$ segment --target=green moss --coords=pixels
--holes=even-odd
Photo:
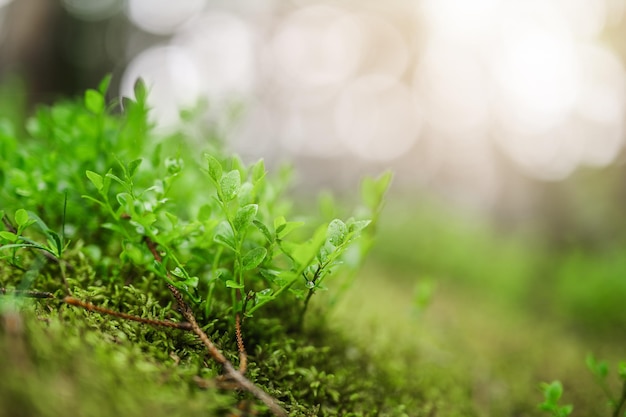
[[[124,99],[122,109],[103,103],[109,80],[105,79],[98,90],[88,90],[82,100],[71,100],[40,108],[26,124],[27,141],[22,129],[6,129],[0,140],[0,193],[3,228],[0,232],[0,287],[8,293],[0,298],[2,320],[0,367],[0,409],[8,415],[60,416],[69,412],[79,415],[246,415],[245,408],[264,416],[269,412],[248,393],[234,390],[203,344],[191,332],[149,325],[91,311],[62,302],[68,294],[83,302],[143,318],[179,322],[183,320],[167,283],[180,290],[204,331],[235,366],[239,360],[234,318],[243,317],[243,337],[248,354],[247,378],[276,398],[291,416],[390,415],[430,415],[444,398],[441,390],[415,383],[408,373],[368,352],[367,348],[327,324],[324,313],[307,311],[310,302],[332,285],[331,276],[344,266],[357,266],[370,248],[374,226],[391,175],[363,181],[361,216],[323,220],[316,215],[291,213],[293,204],[285,194],[287,175],[267,173],[263,161],[247,166],[236,156],[226,155],[217,143],[208,143],[206,159],[198,158],[190,137],[182,132],[163,138],[150,132],[145,85],[137,83],[134,100]],[[24,297],[24,291],[50,292],[52,297],[38,300]]]

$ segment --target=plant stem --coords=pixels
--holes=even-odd
[[[181,323],[164,320],[159,320],[144,318],[137,316],[112,310],[94,305],[94,304],[80,300],[70,296],[65,296],[62,301],[67,304],[77,306],[90,311],[94,311],[105,314],[124,319],[142,323],[155,326],[167,327],[185,330],[192,330],[190,323],[183,322]]]
[[[299,317],[298,322],[298,328],[302,328],[303,326],[305,313],[306,313],[308,306],[310,300],[315,291],[313,290],[315,289],[309,289],[308,293],[305,299],[304,304]]]
[[[288,417],[287,412],[278,404],[276,400],[249,380],[238,371],[232,365],[210,339],[198,324],[193,313],[188,305],[184,300],[181,293],[172,285],[168,283],[167,286],[170,291],[178,303],[182,315],[191,324],[191,329],[203,343],[215,361],[221,364],[227,376],[237,383],[243,389],[249,392],[263,402],[275,416],[282,417]]]
[[[238,312],[236,315],[236,335],[237,343],[239,354],[240,361],[239,368],[239,373],[245,374],[247,367],[247,355],[244,344],[243,339],[241,327],[241,317]]]
[[[625,380],[622,387],[622,391],[621,396],[619,401],[616,405],[614,410],[613,417],[619,417],[621,410],[626,402],[626,382]]]

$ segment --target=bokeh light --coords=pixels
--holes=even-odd
[[[213,101],[225,96],[236,97],[240,95],[249,95],[254,87],[255,79],[255,36],[247,22],[233,14],[221,12],[206,13],[185,25],[172,40],[172,44],[181,47],[192,60],[199,74],[202,91]]]
[[[180,0],[176,1],[164,0],[128,0],[128,4],[127,13],[130,20],[139,27],[148,32],[156,34],[169,34],[173,33],[186,22],[196,16],[205,6],[207,0]]]
[[[152,98],[160,124],[173,122],[179,103],[204,97],[214,104],[236,99],[247,104],[235,141],[242,150],[258,149],[260,153],[287,153],[318,158],[343,157],[368,162],[393,161],[424,149],[436,150],[436,161],[425,162],[416,154],[415,174],[425,167],[443,178],[457,178],[463,187],[478,190],[489,200],[499,188],[496,159],[503,157],[527,175],[542,180],[564,179],[582,165],[603,166],[613,163],[623,149],[626,82],[623,66],[612,47],[600,41],[606,28],[619,23],[624,12],[624,0],[552,0],[548,1],[496,0],[427,0],[394,4],[387,7],[319,2],[283,3],[268,0],[250,8],[241,2],[213,4],[199,0],[175,3],[128,0],[128,17],[145,32],[172,35],[166,44],[137,56],[128,68],[122,88],[128,89],[138,74],[154,81],[156,91]]]
[[[314,88],[329,85],[340,85],[352,74],[356,67],[360,56],[361,40],[361,34],[359,28],[346,12],[339,9],[324,5],[315,5],[298,10],[288,15],[278,27],[272,40],[273,62],[276,73],[277,81],[287,83],[296,88]]]
[[[431,128],[449,133],[462,135],[469,132],[481,132],[485,134],[488,128],[489,116],[489,89],[487,84],[485,70],[476,56],[466,51],[457,45],[450,45],[433,39],[424,52],[413,76],[413,85],[415,89],[415,94],[423,100],[428,123]]]
[[[421,115],[414,97],[407,86],[397,82],[392,78],[381,76],[365,76],[355,80],[344,88],[337,102],[334,115],[337,134],[341,141],[354,154],[365,159],[384,160],[389,160],[399,156],[408,150],[418,137],[421,126]]]
[[[524,132],[542,132],[558,124],[566,118],[575,105],[581,87],[580,67],[573,42],[564,36],[533,27],[530,22],[502,39],[502,44],[494,59],[494,78],[497,84],[498,116],[509,129]]]

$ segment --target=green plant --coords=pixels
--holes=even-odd
[[[612,416],[617,417],[621,415],[626,417],[626,412],[621,414],[623,408],[626,403],[626,362],[620,362],[618,366],[618,375],[621,381],[622,386],[619,395],[616,397],[608,382],[609,368],[608,364],[604,361],[599,361],[591,354],[589,354],[586,359],[586,364],[588,368],[592,373],[595,378],[596,382],[606,396],[609,406],[612,410]]]
[[[573,405],[560,405],[559,402],[563,393],[563,387],[560,381],[554,381],[550,383],[542,383],[541,386],[544,396],[544,402],[539,405],[540,409],[549,413],[554,417],[564,417],[569,416],[573,410]]]
[[[88,90],[81,101],[67,101],[40,110],[26,125],[31,138],[23,145],[12,128],[0,130],[0,196],[4,229],[0,234],[0,261],[8,270],[2,277],[3,293],[16,296],[55,297],[65,303],[123,319],[193,331],[232,382],[260,398],[276,415],[284,413],[276,401],[243,376],[248,368],[243,322],[251,332],[258,332],[264,317],[279,317],[285,329],[301,330],[312,295],[325,289],[328,277],[344,264],[357,266],[369,250],[373,231],[391,175],[386,174],[378,179],[364,179],[362,190],[364,205],[358,217],[336,218],[322,224],[312,216],[292,214],[292,203],[285,195],[289,176],[283,169],[277,177],[269,175],[262,160],[248,166],[237,156],[227,156],[216,141],[206,142],[206,152],[199,158],[182,131],[160,138],[151,133],[146,101],[147,89],[141,81],[135,85],[135,97],[107,105],[104,98],[111,78],[105,78],[97,90]],[[121,284],[128,292],[143,291],[162,300],[173,297],[184,322],[178,324],[176,317],[146,318],[118,312],[121,303],[116,299]],[[234,333],[240,363],[238,371],[232,366],[230,357],[215,346],[214,338]],[[219,334],[208,335],[216,320],[228,323]],[[87,262],[88,269],[81,270],[76,261]],[[90,294],[92,301],[81,300],[80,294]],[[104,306],[96,306],[97,300],[105,300]]]
[[[613,417],[626,416],[626,411],[622,413],[623,408],[626,403],[626,362],[620,362],[618,366],[618,375],[622,384],[620,392],[618,396],[615,395],[608,381],[609,369],[607,362],[603,361],[599,361],[590,353],[586,359],[586,365],[593,375],[597,384],[601,389],[607,398],[609,407],[612,411],[611,416]],[[574,410],[572,405],[561,406],[558,404],[563,392],[563,388],[560,381],[555,381],[549,384],[542,382],[541,387],[544,393],[545,401],[540,405],[540,409],[549,412],[555,417],[568,416]]]

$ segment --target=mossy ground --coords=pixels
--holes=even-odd
[[[286,327],[277,318],[275,310],[247,322],[244,327],[250,359],[249,376],[282,402],[292,415],[525,416],[541,415],[536,406],[541,398],[537,382],[558,377],[566,381],[566,399],[577,402],[577,415],[607,415],[596,406],[602,403],[602,394],[583,367],[584,357],[591,349],[617,359],[618,350],[597,339],[590,340],[558,322],[537,320],[534,312],[503,307],[487,289],[481,298],[445,281],[439,284],[430,306],[419,315],[415,309],[412,291],[407,291],[417,278],[410,272],[394,272],[380,260],[368,262],[353,286],[326,315],[328,305],[323,295],[315,302],[302,332]],[[4,296],[1,341],[0,416],[58,416],[67,414],[100,416],[231,415],[267,414],[249,395],[223,388],[216,378],[221,373],[192,334],[180,330],[156,328],[66,306],[55,300],[14,299]],[[178,314],[158,280],[133,277],[130,270],[126,287],[92,280],[95,274],[88,261],[77,253],[68,255],[72,270],[67,279],[76,288],[75,295],[98,304],[145,317],[177,319]],[[204,327],[235,364],[237,360],[235,337],[227,331],[228,325],[215,319]],[[59,268],[50,264],[37,284],[38,290],[59,290]],[[2,282],[14,281],[19,274],[6,270]]]
[[[623,327],[623,246],[599,253],[557,253],[521,235],[502,236],[471,218],[457,219],[446,210],[401,198],[391,203],[379,226],[378,248],[347,291],[338,295],[342,283],[333,281],[329,292],[317,291],[301,328],[299,319],[303,303],[278,297],[243,323],[243,334],[249,357],[248,377],[280,402],[292,416],[541,416],[536,404],[542,401],[538,382],[561,379],[565,387],[565,400],[575,403],[574,416],[608,415],[604,397],[583,364],[590,351],[614,364],[623,354],[624,336],[614,330]],[[67,217],[74,236],[66,251],[58,240],[56,262],[31,248],[4,253],[0,284],[9,294],[0,296],[0,416],[173,416],[268,415],[268,411],[248,394],[235,390],[219,377],[222,371],[195,336],[182,330],[164,329],[87,311],[60,302],[70,289],[74,297],[110,309],[147,318],[182,320],[162,277],[157,277],[142,236],[116,236],[110,220],[80,197],[91,186],[81,174],[96,167],[104,174],[115,158],[100,150],[103,137],[126,148],[130,160],[138,150],[131,140],[146,130],[145,90],[138,88],[138,101],[120,121],[107,111],[95,90],[86,96],[84,104],[71,103],[39,112],[31,150],[24,147],[13,129],[3,125],[0,170],[5,215],[16,217],[18,207],[43,213],[53,229],[61,231]],[[239,362],[229,290],[223,287],[210,315],[200,303],[193,305],[205,331],[235,365]],[[202,171],[195,169],[172,191],[186,209],[191,199],[211,195],[195,192]],[[158,145],[147,177],[164,168],[173,178],[182,166],[176,156],[160,161]],[[56,298],[35,299],[11,295],[13,288],[52,292]],[[190,261],[200,272],[214,253],[203,253]],[[71,178],[75,185],[65,196],[66,213],[60,186]],[[120,222],[137,207],[131,205],[113,215]],[[105,177],[90,170],[92,185],[101,185]],[[427,282],[437,287],[431,297],[419,283]],[[201,244],[215,240],[212,234],[195,236]],[[277,229],[277,213],[265,213]],[[55,136],[53,152],[43,146]],[[3,239],[13,239],[11,223]],[[370,181],[370,192],[384,193]],[[137,159],[121,168],[139,167]],[[68,148],[77,152],[71,158],[66,155]],[[167,218],[177,220],[176,211]]]
[[[61,416],[70,410],[73,414],[98,416],[225,415],[268,414],[248,395],[227,389],[219,380],[220,370],[193,335],[182,330],[157,328],[65,305],[56,299],[39,300],[4,296],[1,351],[0,410],[6,416]],[[424,389],[425,377],[414,378],[411,369],[397,366],[403,360],[390,350],[392,361],[379,360],[370,343],[352,337],[340,327],[329,326],[327,317],[312,311],[303,330],[295,330],[295,321],[278,320],[278,316],[287,313],[278,306],[246,321],[243,328],[250,362],[247,375],[281,402],[292,416],[327,415],[429,415],[442,406],[445,396],[431,394],[432,388]],[[131,271],[118,271],[130,275],[124,279],[99,280],[80,251],[67,253],[67,279],[75,297],[112,309],[144,317],[179,320],[179,316],[160,280],[134,276]],[[235,338],[227,324],[214,317],[204,328],[234,364],[238,362]],[[42,268],[40,277],[34,285],[39,290],[60,293],[61,270],[53,264]],[[19,284],[19,274],[6,269],[1,280],[10,288]]]

